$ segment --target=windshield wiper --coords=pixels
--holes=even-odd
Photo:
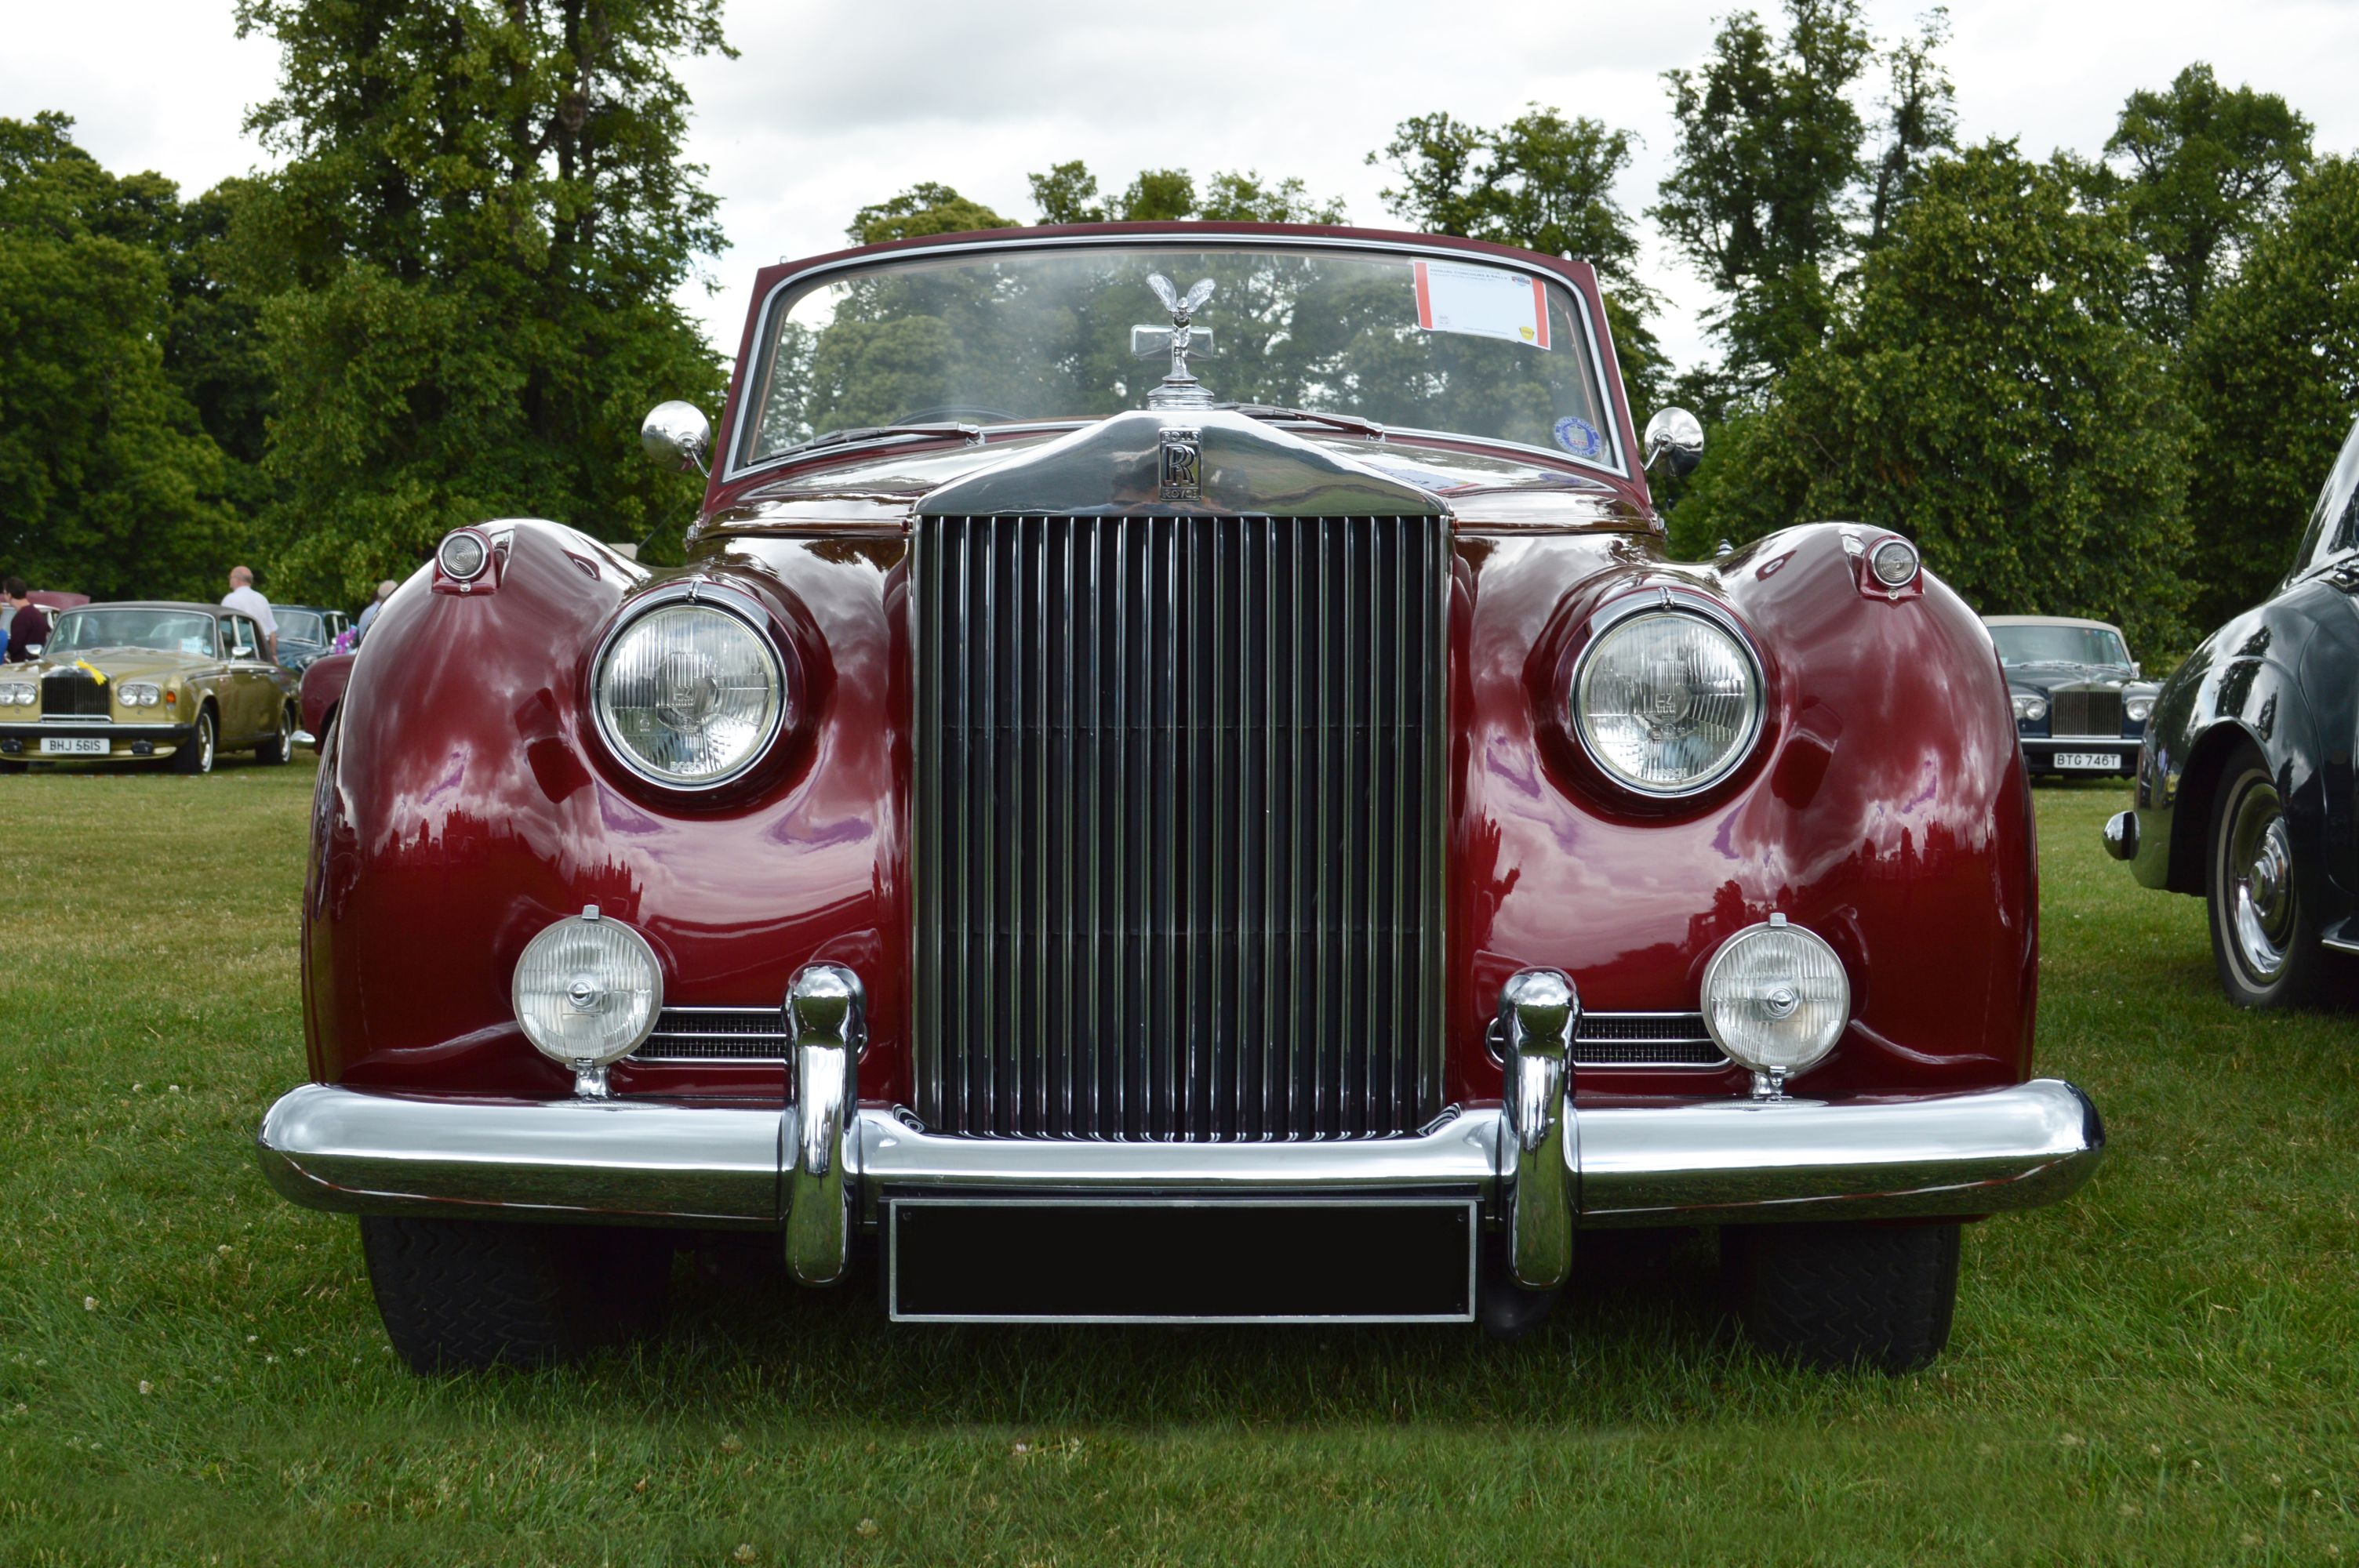
[[[1267,404],[1219,404],[1215,407],[1259,418],[1281,418],[1306,421],[1364,435],[1380,442],[1386,438],[1387,431],[1384,426],[1356,416],[1325,413]]]
[[[849,427],[830,432],[764,455],[764,462],[820,449],[886,438],[959,435],[972,444],[980,444],[984,437],[982,426],[960,422],[941,422]]]

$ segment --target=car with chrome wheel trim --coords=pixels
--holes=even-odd
[[[2218,980],[2232,1003],[2258,1008],[2298,1006],[2324,1000],[2359,946],[2359,799],[2352,780],[2351,743],[2359,718],[2359,431],[2355,422],[2322,486],[2287,574],[2274,596],[2213,632],[2162,685],[2137,765],[2133,807],[2112,817],[2103,830],[2107,852],[2127,862],[2142,885],[2205,898]]]
[[[417,1368],[547,1360],[658,1320],[674,1239],[730,1228],[766,1236],[803,1286],[870,1275],[895,1322],[1466,1323],[1514,1336],[1540,1322],[1603,1227],[1716,1227],[1740,1319],[1765,1349],[1817,1366],[1919,1368],[1948,1340],[1966,1221],[2063,1199],[2095,1169],[2104,1132],[2086,1095],[2031,1070],[2038,918],[2031,804],[2008,695],[1982,624],[1899,535],[1856,522],[1810,523],[1698,563],[1671,559],[1647,473],[1693,467],[1703,432],[1677,409],[1634,426],[1592,267],[1475,241],[1324,226],[1118,224],[923,237],[764,268],[718,430],[685,403],[658,406],[641,433],[658,464],[706,478],[683,567],[653,568],[566,521],[510,517],[457,529],[374,622],[323,752],[304,946],[310,1076],[266,1116],[258,1156],[286,1197],[358,1217],[373,1289],[394,1346]]]
[[[176,600],[82,604],[59,615],[41,654],[28,663],[0,665],[0,773],[61,763],[155,763],[183,773],[209,773],[222,751],[252,751],[265,763],[290,759],[297,723],[295,679],[270,661],[260,627],[251,619],[224,607]]]

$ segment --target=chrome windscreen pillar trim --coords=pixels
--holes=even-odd
[[[1566,1115],[1570,1072],[1568,1063],[1581,1010],[1577,991],[1569,978],[1556,970],[1530,969],[1514,975],[1502,989],[1498,1014],[1504,1065],[1498,1172],[1500,1206],[1506,1219],[1509,1269],[1518,1283],[1531,1290],[1552,1290],[1566,1282],[1571,1265],[1574,1193],[1572,1173],[1579,1168],[1579,1120]]]
[[[784,1246],[789,1274],[804,1285],[832,1285],[842,1277],[848,1265],[854,1191],[849,1171],[857,1104],[857,1059],[865,1042],[864,992],[856,975],[842,966],[822,963],[807,966],[791,979],[786,1003],[795,1061],[795,1107],[786,1151]]]

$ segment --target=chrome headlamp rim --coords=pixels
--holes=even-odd
[[[1699,796],[1721,785],[1754,757],[1767,724],[1769,696],[1767,666],[1747,630],[1733,614],[1710,598],[1658,585],[1608,601],[1588,618],[1586,639],[1573,661],[1560,698],[1571,736],[1591,767],[1612,787],[1642,800],[1673,802]],[[1753,685],[1747,721],[1740,739],[1711,772],[1675,787],[1657,788],[1631,779],[1609,763],[1591,740],[1580,696],[1587,669],[1611,633],[1626,622],[1650,614],[1683,614],[1704,621],[1731,638],[1745,660]]]
[[[641,782],[679,795],[702,795],[740,782],[770,756],[779,738],[794,719],[799,697],[793,676],[795,666],[771,629],[769,614],[760,603],[740,589],[698,579],[663,585],[625,602],[592,652],[588,666],[587,704],[602,745],[617,764]],[[686,604],[727,614],[745,624],[768,656],[779,694],[762,732],[735,766],[706,778],[688,781],[649,768],[610,726],[600,695],[608,660],[622,637],[648,614]]]
[[[488,568],[492,557],[492,542],[488,535],[479,528],[470,525],[451,530],[437,546],[435,558],[438,570],[451,581],[471,583],[482,577]],[[462,540],[473,546],[478,552],[472,566],[463,571],[452,563],[451,548]]]
[[[543,927],[530,938],[511,968],[509,990],[511,1011],[528,1044],[545,1058],[578,1069],[587,1066],[600,1075],[644,1044],[661,1019],[664,1001],[664,973],[662,960],[647,936],[633,925],[603,914],[594,903],[576,914],[568,915]],[[546,942],[562,941],[564,935],[587,925],[617,934],[645,965],[650,998],[646,1016],[627,1044],[618,1049],[609,1047],[593,1055],[581,1056],[556,1050],[535,1035],[529,1022],[523,987],[526,967],[536,947]]]

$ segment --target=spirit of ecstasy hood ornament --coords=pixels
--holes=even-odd
[[[1152,273],[1146,281],[1170,315],[1170,327],[1139,326],[1132,329],[1132,351],[1136,358],[1149,358],[1169,351],[1171,370],[1163,383],[1149,393],[1147,401],[1150,408],[1208,408],[1213,406],[1211,394],[1189,373],[1188,361],[1190,353],[1208,354],[1213,351],[1211,330],[1191,326],[1191,315],[1211,297],[1215,286],[1213,278],[1200,279],[1182,297],[1168,277]]]

